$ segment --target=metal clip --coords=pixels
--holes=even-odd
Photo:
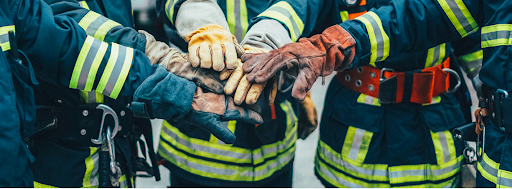
[[[103,140],[103,136],[102,133],[106,115],[110,115],[113,117],[114,121],[114,127],[112,135],[109,139],[113,139],[117,133],[118,132],[119,122],[116,112],[111,108],[108,106],[103,104],[99,104],[96,108],[97,109],[102,109],[103,111],[102,119],[98,139],[91,139],[92,143],[97,144],[102,144]]]
[[[394,72],[394,69],[388,68],[383,68],[381,69],[380,78],[380,82],[381,82],[387,79],[384,75],[384,72]]]
[[[446,92],[449,93],[454,93],[461,85],[461,79],[458,73],[452,69],[448,68],[443,68],[442,70],[446,72],[450,73],[455,76],[456,76],[457,80],[457,84],[456,85],[453,89],[450,89]]]
[[[117,164],[116,162],[115,151],[115,146],[112,134],[112,129],[108,126],[106,132],[106,139],[109,153],[110,159],[110,164],[109,162],[111,174],[111,185],[115,187],[119,186],[119,176],[121,172],[120,168]]]

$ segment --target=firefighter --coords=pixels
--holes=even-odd
[[[91,43],[74,62],[82,62],[83,66],[75,68],[76,82],[69,90],[43,81],[37,89],[37,103],[43,106],[38,113],[42,119],[57,121],[52,128],[45,128],[33,137],[34,144],[31,149],[37,160],[32,164],[36,187],[65,187],[118,186],[125,187],[134,186],[135,171],[147,171],[158,176],[157,169],[149,170],[144,166],[145,160],[137,159],[137,150],[132,147],[140,141],[138,133],[143,132],[147,141],[152,141],[150,122],[146,119],[137,119],[132,115],[148,118],[159,118],[173,120],[187,119],[201,125],[208,131],[228,142],[233,142],[235,137],[228,129],[218,125],[220,120],[228,120],[246,117],[248,122],[259,122],[259,115],[249,110],[249,114],[227,115],[228,112],[238,111],[236,106],[229,104],[230,98],[198,89],[190,82],[169,74],[164,68],[158,69],[151,64],[164,64],[164,57],[178,55],[171,49],[160,51],[168,45],[157,41],[147,32],[137,32],[129,27],[134,25],[131,16],[131,7],[129,3],[115,1],[98,3],[94,1],[83,2],[63,1],[50,1],[54,14],[67,16],[76,20],[89,36]],[[106,125],[112,125],[111,133],[115,139],[109,148],[113,153],[108,154],[113,170],[103,182],[101,174],[101,161],[102,148],[106,142],[97,140],[106,138],[101,136],[108,129]],[[149,68],[155,73],[140,86],[132,99],[135,90],[131,90],[131,95],[118,95],[123,82],[136,86],[134,82],[145,74],[144,70]],[[191,75],[194,68],[190,66],[190,71],[175,74],[196,82],[207,89],[212,85],[218,90],[223,89],[220,84],[204,85],[204,80],[213,81],[206,75]],[[80,75],[86,71],[93,73],[99,68],[107,70],[94,80],[89,81],[100,87],[99,91],[89,85],[88,77]],[[108,44],[100,41],[106,41],[116,47],[117,52],[109,57],[104,55],[107,61],[101,61],[102,46]],[[134,59],[142,59],[140,68],[133,67],[132,75],[123,74]],[[165,64],[187,65],[188,59],[166,59]],[[86,61],[88,57],[100,56],[100,59]],[[101,13],[102,7],[108,5],[109,11]],[[196,111],[187,114],[190,104]],[[98,104],[107,105],[111,108],[98,108]],[[101,14],[108,15],[117,21],[109,20]],[[152,145],[147,145],[151,155]],[[165,97],[157,94],[168,93]],[[131,102],[130,109],[125,105]],[[120,3],[115,6],[109,3]],[[90,11],[89,8],[96,10],[97,12]],[[115,7],[117,11],[110,12]],[[62,92],[55,95],[57,90]]]
[[[190,123],[182,122],[164,122],[160,137],[158,153],[163,163],[170,171],[171,187],[292,187],[292,169],[295,152],[295,142],[297,138],[305,138],[313,131],[317,124],[315,107],[310,99],[301,105],[291,98],[289,91],[285,91],[289,81],[279,87],[282,91],[278,92],[274,104],[265,93],[260,95],[265,87],[270,91],[274,86],[274,82],[258,85],[252,85],[242,78],[243,74],[241,68],[228,77],[224,93],[234,95],[236,104],[259,104],[262,108],[262,113],[265,123],[257,126],[244,122],[225,122],[229,129],[235,133],[237,140],[234,144],[228,145],[220,141],[214,136],[194,127],[184,127]],[[295,41],[300,37],[308,36],[312,29],[322,1],[310,0],[291,1],[285,0],[271,1],[235,0],[237,1],[159,0],[157,4],[157,13],[169,29],[167,34],[172,43],[189,52],[190,61],[194,66],[221,71],[221,75],[236,65],[237,48],[230,45],[239,41],[246,52],[263,52],[277,48],[287,43]],[[233,89],[240,84],[245,89]]]
[[[439,45],[443,40],[436,43],[431,43],[434,28],[424,28],[426,21],[437,22],[443,14],[432,17],[423,15],[426,11],[417,11],[424,1],[396,1],[387,6],[378,2],[362,0],[351,3],[338,1],[327,8],[333,10],[321,12],[336,12],[340,17],[330,17],[336,22],[346,21],[342,24],[329,27],[325,25],[319,29],[327,28],[320,34],[283,47],[264,55],[244,55],[244,70],[250,72],[247,76],[248,81],[262,82],[283,66],[299,68],[292,95],[297,98],[302,99],[318,77],[327,75],[337,70],[338,74],[331,83],[327,93],[315,163],[315,173],[326,187],[444,187],[457,186],[462,148],[461,144],[453,140],[451,132],[453,128],[470,120],[469,116],[464,116],[460,107],[467,103],[464,91],[453,92],[458,85],[462,76],[458,71],[448,43]],[[461,64],[474,81],[478,81],[477,73],[481,65],[482,53],[478,45],[479,34],[475,33],[452,47],[461,49],[456,51]],[[462,4],[461,2],[450,1],[440,6],[435,1],[428,10],[435,9],[443,12]],[[414,31],[414,37],[429,45],[416,45],[408,31]],[[408,28],[411,24],[401,25],[410,19],[416,27]],[[467,33],[477,31],[476,27]],[[464,16],[470,12],[457,14]],[[449,25],[439,27],[454,28]],[[393,48],[394,43],[400,47]],[[393,38],[398,35],[404,38]],[[446,37],[440,34],[439,38]]]

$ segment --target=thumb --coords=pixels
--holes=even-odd
[[[307,67],[306,67],[301,70],[301,71],[297,77],[293,85],[294,85],[292,89],[292,96],[297,99],[300,100],[304,100],[306,96],[308,91],[310,90],[314,82],[316,81],[317,77],[311,69]]]
[[[222,123],[220,119],[220,116],[216,114],[198,111],[193,111],[186,116],[190,116],[186,119],[192,123],[192,124],[202,128],[209,132],[219,139],[226,143],[227,144],[231,144],[235,142],[236,138],[236,136],[229,130],[227,126]]]

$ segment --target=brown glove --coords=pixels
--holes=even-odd
[[[225,69],[234,69],[237,67],[236,60],[243,51],[236,39],[228,30],[217,24],[209,24],[195,30],[186,35],[185,39],[189,44],[189,53],[191,63],[195,67],[201,66],[203,68],[212,68],[217,71],[221,71]]]
[[[147,32],[143,30],[139,30],[138,32],[145,35],[146,39],[145,53],[148,58],[149,58],[151,65],[155,64],[159,64],[159,62],[163,60],[163,58],[167,55],[169,47],[166,43],[158,41],[156,41],[154,37],[150,34]]]
[[[297,76],[292,91],[292,96],[300,100],[305,99],[306,92],[310,90],[313,84],[319,76],[325,76],[330,74],[335,70],[341,71],[348,67],[354,58],[355,52],[354,46],[356,43],[353,37],[344,29],[338,25],[327,28],[322,34],[315,35],[309,38],[302,38],[296,43],[287,44],[280,48],[265,54],[244,54],[242,57],[244,71],[249,72],[246,79],[250,82],[263,83],[267,81],[279,71],[293,68],[297,69]]]
[[[233,71],[225,71],[221,72],[220,78],[222,79],[226,78],[226,75],[231,75],[225,85],[224,91],[226,95],[231,95],[235,91],[234,100],[235,104],[240,105],[245,101],[246,104],[254,104],[264,90],[267,82],[261,83],[249,83],[246,78],[246,74],[243,73],[241,61],[238,67]],[[270,105],[273,104],[275,97],[277,93],[277,80],[274,80],[273,84],[271,87],[268,101]],[[243,47],[246,53],[266,53],[269,51],[267,50],[247,45],[244,45]],[[232,74],[226,73],[227,72],[232,72]]]
[[[303,101],[299,101],[300,114],[298,122],[298,138],[302,139],[306,139],[318,126],[318,116],[316,108],[311,98],[311,94],[308,90],[306,97]]]

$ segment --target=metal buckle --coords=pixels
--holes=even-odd
[[[386,77],[385,79],[384,72],[388,71],[386,72],[394,72],[394,69],[388,68],[383,68],[381,69],[380,78],[380,82],[381,82],[387,79]]]
[[[98,109],[102,109],[103,111],[102,119],[98,139],[91,139],[92,143],[97,144],[102,144],[103,142],[103,128],[106,115],[110,115],[113,117],[114,121],[114,128],[112,132],[112,136],[109,138],[113,139],[116,135],[119,129],[119,122],[118,117],[116,113],[113,109],[108,106],[104,104],[100,104],[95,108]]]
[[[450,89],[446,92],[449,93],[454,93],[461,85],[461,79],[458,73],[452,69],[448,68],[444,68],[441,70],[449,73],[455,76],[456,76],[457,80],[457,83],[453,89]]]

